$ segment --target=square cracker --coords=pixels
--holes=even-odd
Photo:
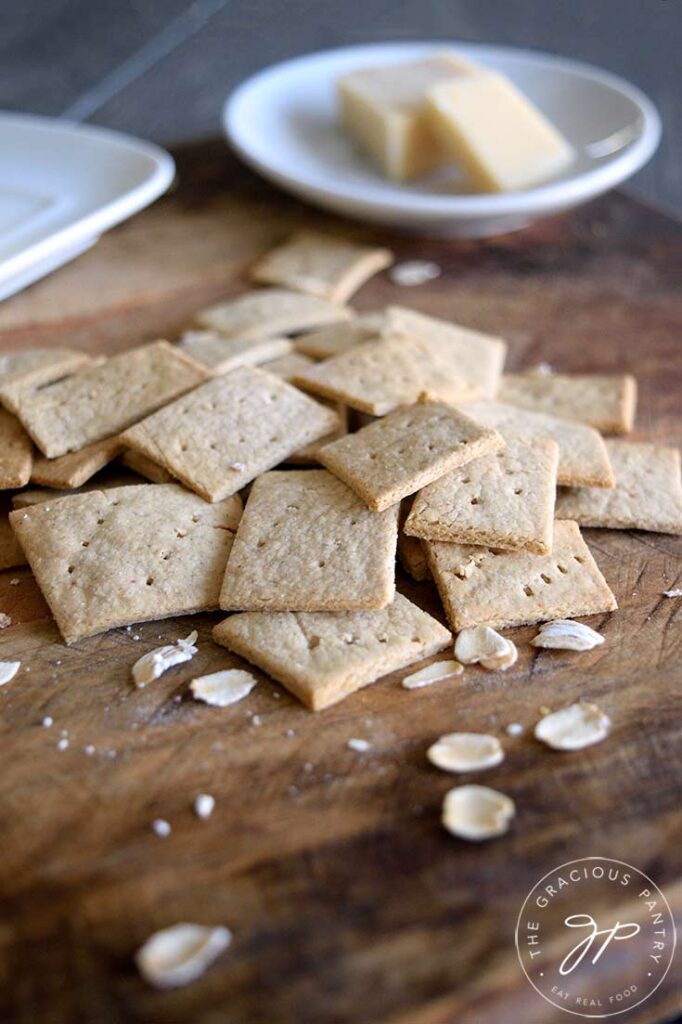
[[[452,643],[452,636],[447,629],[400,594],[396,594],[394,601],[380,611],[324,613],[279,613],[247,612],[233,615],[213,629],[214,640],[267,672],[286,687],[312,710],[320,710],[339,701],[353,692],[385,675],[439,652]]]
[[[26,485],[30,479],[33,462],[34,449],[33,442],[17,418],[5,409],[0,408],[0,490],[14,488],[19,488]]]
[[[497,396],[500,401],[536,412],[549,414],[580,422],[608,434],[626,434],[632,430],[636,403],[636,380],[630,375],[531,374],[504,374]]]
[[[339,421],[338,428],[316,441],[306,445],[294,453],[286,459],[287,464],[299,466],[320,466],[319,453],[323,447],[344,436],[348,433],[348,408],[340,403],[319,399],[319,403],[331,407],[337,414]]]
[[[385,417],[324,447],[318,456],[323,465],[347,484],[374,510],[382,510],[396,503],[457,467],[504,446],[499,434],[444,403],[421,402],[395,410]]]
[[[62,376],[73,372],[96,361],[86,354],[67,348],[52,347],[46,348],[33,347],[0,353],[0,388],[17,384],[37,386],[57,379]]]
[[[31,482],[43,486],[66,490],[80,487],[105,466],[119,455],[123,447],[117,436],[87,446],[79,451],[70,453],[55,459],[48,459],[43,456],[35,458],[31,474]]]
[[[91,491],[11,512],[10,521],[67,644],[117,626],[218,608],[222,578],[242,508],[238,496],[213,506],[176,484],[142,485]]]
[[[474,402],[460,405],[463,411],[499,431],[505,439],[519,438],[530,442],[537,439],[552,439],[559,445],[557,484],[570,486],[614,487],[614,478],[604,441],[597,431],[585,425],[548,414],[536,413],[501,403]]]
[[[293,333],[349,319],[351,315],[350,310],[315,296],[277,288],[263,288],[202,310],[196,316],[197,322],[202,326],[216,331],[225,336],[251,339]]]
[[[394,573],[397,536],[397,508],[378,513],[369,511],[360,499],[342,483],[324,469],[268,472],[253,483],[228,562],[220,599],[221,608],[229,610],[314,611],[370,610],[383,608],[392,601],[395,593]]]
[[[297,373],[302,372],[314,365],[314,361],[300,352],[293,351],[289,354],[286,354],[267,362],[261,364],[263,370],[290,382]]]
[[[335,399],[361,412],[376,416],[383,416],[400,406],[414,402],[423,397],[446,401],[465,401],[476,396],[451,367],[436,353],[404,338],[394,337],[382,337],[367,341],[294,377],[293,382],[303,389],[330,399]]]
[[[539,439],[530,443],[511,438],[504,448],[458,468],[428,485],[417,494],[404,528],[406,533],[421,538],[504,549],[524,548],[539,554],[551,554],[558,456],[558,447],[553,440]]]
[[[256,339],[235,337],[230,339],[212,330],[185,331],[176,347],[208,369],[212,374],[218,375],[242,365],[257,365],[290,353],[293,349],[293,344],[288,338],[278,337]]]
[[[560,491],[557,497],[557,518],[575,519],[581,526],[617,529],[634,529],[682,535],[682,486],[680,482],[680,453],[677,449],[651,444],[606,440],[606,446],[615,476],[615,488],[608,490],[597,488],[584,488]]]
[[[322,360],[337,356],[376,335],[381,329],[384,317],[382,313],[371,313],[356,317],[351,321],[335,324],[301,335],[295,339],[295,346],[297,351],[315,360]]]
[[[5,388],[2,393],[3,401],[19,418],[42,452],[49,458],[55,458],[112,436],[174,398],[207,379],[208,371],[165,341],[159,341],[115,355],[101,364],[88,367],[66,378],[35,388],[19,388],[9,397]]]
[[[504,340],[451,322],[438,319],[398,305],[386,308],[384,332],[401,335],[433,347],[451,365],[452,369],[470,388],[479,391],[485,398],[493,398],[496,393],[506,356],[507,345]]]
[[[552,555],[539,555],[526,551],[501,552],[477,546],[453,544],[436,541],[423,541],[432,574],[437,585],[448,620],[454,631],[481,624],[497,628],[527,624],[560,618],[571,618],[616,610],[617,603],[581,535],[577,524],[570,521],[556,521],[554,527]]]
[[[326,435],[340,425],[336,413],[321,405],[277,377],[252,367],[242,367],[210,381],[134,426],[122,435],[123,442],[167,469],[173,476],[210,501],[217,501],[239,490],[256,477],[277,465],[305,445]]]
[[[282,286],[321,297],[335,303],[345,303],[371,277],[392,264],[394,259],[392,252],[385,248],[371,246],[313,231],[301,231],[260,259],[252,269],[251,276],[258,283]]]

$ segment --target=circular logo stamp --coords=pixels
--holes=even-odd
[[[676,936],[674,920],[666,898],[656,884],[638,869],[624,862],[602,857],[590,857],[565,863],[546,874],[529,893],[521,909],[516,928],[516,947],[521,965],[530,983],[545,1000],[571,1014],[589,1018],[605,1018],[625,1013],[644,1002],[659,986],[669,970],[675,952]]]

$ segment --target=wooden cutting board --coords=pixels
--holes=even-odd
[[[589,653],[539,652],[526,645],[533,629],[517,630],[519,663],[504,676],[469,668],[461,678],[408,694],[392,676],[315,716],[265,678],[247,701],[228,709],[207,708],[186,697],[190,678],[237,662],[209,641],[214,616],[152,623],[64,647],[28,569],[0,574],[0,606],[17,624],[0,634],[0,658],[22,660],[22,673],[0,691],[0,882],[1,1020],[15,1024],[292,1024],[535,1024],[568,1019],[536,995],[520,971],[513,942],[516,917],[527,892],[547,870],[579,856],[607,856],[626,861],[653,876],[682,920],[681,604],[661,592],[682,583],[681,539],[638,532],[587,531],[590,546],[620,602],[620,611],[592,622],[606,634],[606,644]],[[399,302],[508,337],[512,369],[544,360],[565,371],[632,371],[640,382],[639,437],[682,443],[682,361],[680,357],[682,232],[670,219],[616,192],[586,208],[507,237],[484,241],[418,240],[343,224],[345,231],[392,245],[400,259],[424,257],[442,265],[443,277],[416,289],[398,288],[383,274],[357,295],[358,309]],[[220,143],[180,151],[178,187],[165,200],[105,237],[89,254],[0,306],[0,347],[70,343],[91,351],[113,351],[180,330],[197,307],[242,290],[248,261],[302,223],[336,223],[277,193],[236,166]],[[487,845],[468,845],[448,836],[438,824],[442,796],[458,780],[429,766],[424,750],[436,736],[454,730],[493,731],[504,738],[505,764],[471,780],[496,786],[515,799],[519,811],[510,835]],[[131,955],[151,931],[176,921],[229,924],[234,946],[200,981],[173,993],[156,993],[139,980]],[[595,699],[614,719],[613,735],[600,745],[576,754],[552,753],[529,738],[541,706],[558,707],[581,697]],[[196,626],[200,632],[199,656],[139,693],[131,687],[130,666],[141,653]],[[680,1005],[679,961],[655,995],[627,1017],[628,1024],[666,1020]],[[208,822],[196,819],[191,803],[201,791],[215,795],[216,810]],[[439,615],[433,587],[402,582],[401,588]],[[172,836],[160,840],[149,827],[157,816],[172,822]],[[512,721],[526,725],[526,736],[508,739],[503,728]],[[347,749],[351,736],[371,741],[367,755]],[[56,749],[63,730],[68,730],[68,749]]]

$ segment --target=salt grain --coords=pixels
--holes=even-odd
[[[215,806],[215,799],[211,794],[203,793],[197,796],[194,802],[194,810],[197,817],[204,820],[208,819],[211,815]]]
[[[166,838],[172,833],[172,828],[169,822],[163,819],[156,819],[151,823],[151,828],[158,837]]]
[[[525,730],[523,725],[520,723],[510,723],[506,728],[506,733],[510,736],[519,736],[523,734]]]
[[[357,752],[365,752],[371,749],[371,744],[367,740],[359,738],[352,738],[347,741],[347,746],[348,748]]]
[[[57,748],[60,752],[66,750],[69,746],[69,742],[68,738],[64,737],[57,742]]]
[[[46,728],[50,728],[53,724],[53,718],[50,716],[44,716],[41,721],[41,725]]]

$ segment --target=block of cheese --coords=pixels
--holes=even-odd
[[[434,169],[449,161],[433,135],[426,116],[426,92],[438,83],[457,79],[476,70],[474,65],[445,51],[421,60],[358,70],[340,78],[337,82],[343,127],[385,176],[396,181],[405,181]]]
[[[463,75],[433,84],[428,91],[426,109],[430,127],[451,160],[458,163],[473,186],[481,191],[514,191],[534,186],[554,176],[570,164],[575,155],[572,147],[537,108],[505,76],[492,72],[482,71],[475,75]]]

